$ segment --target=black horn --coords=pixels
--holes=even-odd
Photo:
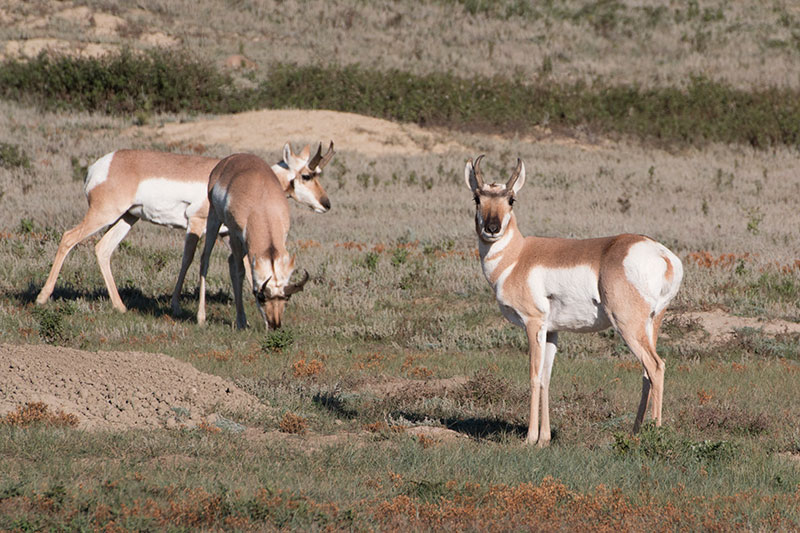
[[[480,168],[480,162],[484,157],[483,153],[482,155],[478,156],[475,161],[473,165],[473,169],[478,189],[482,188],[484,184],[483,176],[482,172]]]
[[[267,285],[267,284],[271,278],[271,276],[265,280],[257,294],[257,297],[259,300],[264,299],[268,299],[272,296],[271,291]]]
[[[304,276],[299,283],[292,283],[288,284],[284,290],[284,295],[288,297],[297,292],[302,291],[304,286],[309,279],[309,275],[307,271],[304,271]]]
[[[518,158],[517,165],[511,177],[506,185],[506,190],[511,191],[520,174],[522,166],[521,158]]]
[[[332,158],[334,154],[334,145],[333,141],[331,141],[328,149],[325,155],[319,164],[320,169],[325,167],[329,163]]]
[[[320,143],[316,154],[312,158],[308,164],[308,168],[312,171],[316,169],[322,159],[321,151],[322,149],[322,144]]]

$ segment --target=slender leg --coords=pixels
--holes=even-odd
[[[110,297],[113,307],[121,312],[126,312],[126,307],[120,297],[111,271],[110,262],[111,256],[121,242],[128,233],[132,226],[138,221],[137,217],[127,213],[118,219],[97,243],[95,247],[96,257]]]
[[[243,329],[247,327],[247,322],[243,304],[242,291],[242,286],[244,274],[243,255],[243,247],[236,238],[231,238],[230,241],[232,252],[229,256],[229,269],[233,288],[236,312],[236,325],[237,329]]]
[[[650,396],[651,384],[649,377],[646,371],[644,371],[642,379],[642,390],[640,402],[638,407],[634,424],[633,431],[635,434],[639,431],[648,405]]]
[[[124,213],[92,210],[91,206],[81,222],[73,228],[64,232],[57,251],[54,261],[47,279],[36,300],[37,304],[42,304],[46,303],[54,290],[55,284],[66,257],[73,247],[103,228],[116,221]]]
[[[541,448],[549,445],[551,435],[549,413],[549,387],[554,359],[557,349],[558,336],[556,332],[547,332],[542,369],[540,373],[541,385],[541,426],[538,443]]]
[[[187,272],[193,260],[199,240],[205,231],[206,227],[206,218],[199,218],[195,217],[189,219],[184,245],[181,268],[173,293],[171,301],[171,306],[173,315],[180,314],[180,296]]]
[[[205,288],[210,256],[221,224],[221,220],[217,216],[212,208],[207,219],[206,236],[203,252],[201,257],[200,274],[199,300],[197,316],[197,321],[199,325],[204,325],[206,316],[205,307]]]
[[[544,360],[545,341],[546,331],[543,329],[541,321],[531,320],[526,325],[526,329],[529,345],[529,363],[531,395],[530,400],[529,425],[528,431],[526,439],[526,444],[535,444],[539,439],[539,413],[541,389],[541,378],[542,364]]]
[[[664,362],[658,355],[652,342],[652,337],[649,333],[645,322],[638,325],[634,324],[628,327],[620,326],[619,330],[623,338],[631,350],[643,365],[644,373],[642,384],[642,393],[633,429],[634,433],[639,431],[649,402],[652,400],[652,417],[656,422],[656,426],[661,426],[661,414],[664,382],[665,366]],[[648,317],[647,321],[653,320]]]
[[[248,283],[248,287],[252,288],[253,286],[252,276],[251,269],[248,258],[246,252],[243,258],[243,263],[245,271],[245,277]],[[221,234],[220,239],[232,250],[230,241],[230,237],[228,233],[224,235]]]

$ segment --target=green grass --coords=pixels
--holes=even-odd
[[[207,326],[196,327],[196,262],[183,293],[181,316],[171,318],[169,296],[180,261],[181,233],[138,223],[113,257],[112,268],[129,313],[119,315],[109,304],[91,240],[70,252],[49,305],[37,308],[32,302],[44,282],[62,232],[79,221],[86,208],[81,189],[82,170],[98,156],[117,147],[165,147],[128,129],[135,117],[123,107],[152,102],[149,113],[182,108],[181,98],[153,98],[144,83],[166,65],[182,70],[170,57],[144,56],[129,80],[140,91],[85,100],[111,117],[73,111],[71,96],[63,92],[64,107],[51,112],[26,106],[54,106],[32,88],[25,106],[4,101],[1,129],[30,161],[31,169],[0,167],[0,342],[15,344],[52,344],[85,349],[160,352],[232,381],[266,405],[273,414],[223,413],[226,418],[253,428],[244,434],[206,429],[102,432],[36,425],[27,429],[0,426],[0,529],[90,529],[116,526],[132,529],[513,529],[546,521],[558,530],[722,529],[791,530],[800,528],[797,506],[799,444],[797,386],[798,336],[742,328],[728,341],[712,343],[700,325],[680,317],[683,312],[721,308],[735,315],[797,321],[796,211],[797,155],[779,144],[767,152],[717,144],[672,152],[654,148],[651,142],[576,144],[459,134],[464,152],[410,156],[369,156],[343,149],[322,177],[335,209],[320,216],[293,206],[290,246],[312,280],[287,306],[284,331],[266,334],[251,297],[244,295],[251,328],[236,332],[225,253],[217,249],[211,259]],[[525,234],[585,237],[629,231],[648,233],[671,246],[685,261],[685,283],[668,314],[658,350],[667,360],[664,427],[629,435],[641,388],[641,369],[616,334],[561,335],[551,388],[552,447],[544,450],[524,448],[528,394],[525,334],[502,319],[476,259],[471,197],[462,182],[464,160],[486,151],[486,175],[506,177],[517,156],[524,158],[530,174],[515,209]],[[477,92],[473,80],[392,73],[383,80],[366,68],[305,69],[279,65],[271,77],[247,90],[254,99],[275,82],[273,101],[291,107],[296,91],[319,107],[338,105],[377,114],[484,131],[531,127],[504,116],[503,102],[470,97],[498,86],[515,96],[538,86],[486,78]],[[198,74],[194,111],[250,104],[224,76],[213,91]],[[401,427],[449,429],[460,436],[444,440],[397,431]],[[631,89],[605,120],[620,120],[626,106],[651,93]],[[281,432],[280,419],[288,413],[303,419],[308,426],[300,435]],[[437,109],[444,89],[464,101]],[[221,156],[232,147],[209,146],[208,155]],[[330,95],[314,87],[327,75]],[[363,92],[351,102],[343,95],[352,88]],[[688,138],[713,137],[701,127]],[[90,64],[76,79],[92,78]],[[575,92],[575,107],[590,93]],[[164,83],[181,84],[164,71]],[[709,92],[730,90],[712,83]],[[232,102],[217,100],[227,90]]]
[[[0,97],[52,109],[71,109],[120,114],[141,113],[176,112],[232,112],[260,108],[297,108],[338,110],[431,126],[439,126],[475,132],[532,133],[540,126],[568,130],[585,127],[596,133],[637,137],[668,145],[695,145],[708,142],[741,143],[761,149],[779,145],[797,146],[800,142],[800,96],[792,89],[763,88],[746,91],[699,76],[693,76],[684,87],[641,88],[634,85],[613,85],[606,82],[565,84],[550,81],[483,77],[462,78],[452,73],[417,75],[397,70],[379,71],[357,66],[299,66],[291,64],[273,64],[267,77],[251,88],[236,87],[231,76],[184,53],[153,51],[143,55],[123,54],[102,59],[51,58],[43,54],[30,62],[5,61],[0,68]],[[747,228],[757,232],[758,223],[752,219]]]

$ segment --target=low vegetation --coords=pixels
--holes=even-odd
[[[800,141],[800,95],[792,89],[763,88],[747,91],[694,75],[685,87],[640,88],[635,85],[611,85],[606,82],[563,84],[544,79],[529,81],[492,77],[461,78],[451,73],[417,75],[397,70],[379,71],[357,66],[305,66],[273,64],[267,77],[252,87],[238,87],[231,76],[184,53],[153,51],[138,56],[128,52],[100,59],[40,56],[30,61],[7,61],[0,66],[0,97],[51,109],[87,110],[118,114],[136,114],[142,122],[149,113],[184,112],[227,113],[259,108],[290,108],[331,109],[432,126],[440,126],[474,132],[537,133],[542,127],[570,131],[582,128],[597,134],[635,136],[658,143],[684,145],[711,142],[740,143],[759,148],[781,145],[796,146]]]
[[[800,115],[797,72],[800,19],[784,5],[687,1],[658,6],[610,1],[523,2],[478,0],[281,2],[278,17],[269,3],[141,0],[133,13],[114,1],[81,3],[128,18],[119,39],[133,39],[153,28],[183,36],[186,52],[130,49],[98,59],[43,55],[0,63],[0,343],[159,352],[229,380],[258,399],[270,413],[224,412],[191,428],[116,431],[76,428],[77,417],[46,401],[28,403],[0,416],[0,530],[518,530],[618,531],[735,530],[787,531],[800,529],[800,416],[796,392],[800,368],[800,333],[767,330],[769,322],[800,323],[800,215],[796,209]],[[48,305],[34,306],[61,237],[85,212],[82,183],[88,165],[105,153],[124,146],[223,156],[240,147],[165,142],[129,126],[194,119],[197,114],[293,107],[336,110],[453,129],[454,148],[447,154],[369,155],[342,148],[323,176],[334,209],[320,216],[292,205],[291,248],[312,279],[287,305],[284,329],[265,334],[250,294],[244,294],[251,326],[234,332],[226,253],[216,251],[210,260],[207,326],[196,327],[195,265],[188,277],[180,316],[172,317],[169,298],[180,263],[183,236],[177,231],[138,223],[112,258],[126,315],[111,309],[90,240],[72,250]],[[500,178],[522,156],[529,180],[515,207],[521,229],[528,234],[577,237],[633,232],[649,234],[673,249],[685,263],[685,284],[667,314],[658,348],[667,361],[664,426],[630,435],[642,371],[617,334],[561,335],[550,394],[553,441],[550,449],[525,449],[528,391],[525,335],[502,318],[477,264],[471,197],[463,185],[464,160],[486,152],[485,173]],[[306,35],[311,14],[324,8],[313,43],[299,49],[260,45],[277,35]],[[749,321],[718,338],[694,313],[711,311]],[[24,31],[36,36],[55,23],[64,38],[81,26],[52,14]],[[255,60],[256,70],[223,71],[219,59],[237,51]],[[45,4],[23,3],[5,16],[34,20]],[[0,38],[17,39],[21,30],[3,26]],[[273,160],[280,145],[257,152]]]

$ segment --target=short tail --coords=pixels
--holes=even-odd
[[[683,278],[683,266],[681,261],[675,254],[664,246],[661,256],[666,264],[666,268],[660,296],[655,313],[657,313],[664,309],[677,294]]]

